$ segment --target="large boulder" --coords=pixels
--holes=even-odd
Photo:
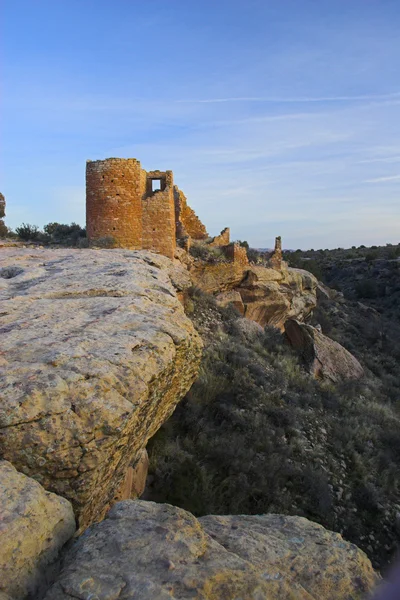
[[[49,564],[55,560],[61,548],[75,533],[75,520],[71,504],[65,499],[45,491],[39,483],[20,473],[7,461],[0,461],[0,599],[10,597],[21,600],[28,595],[32,596],[46,579],[45,571]]]
[[[319,379],[327,379],[333,382],[337,382],[354,379],[359,379],[364,375],[364,371],[360,363],[351,353],[338,343],[332,340],[317,329],[307,324],[301,323],[293,319],[291,319],[285,322],[285,332],[291,344],[301,355],[310,373],[315,377]]]
[[[111,509],[106,520],[94,526],[81,537],[67,555],[64,567],[57,581],[47,594],[44,600],[67,600],[79,598],[154,600],[181,599],[236,600],[240,598],[258,600],[320,600],[361,600],[376,582],[376,576],[366,555],[355,546],[344,541],[341,536],[303,518],[274,515],[252,516],[204,517],[198,520],[191,514],[177,507],[141,501],[126,501],[117,504]]]
[[[176,294],[191,283],[187,272],[164,257],[146,251],[100,250],[65,250],[8,248],[2,250],[2,267],[0,271],[0,454],[22,472],[35,478],[47,489],[71,500],[82,527],[102,518],[123,482],[130,467],[135,468],[147,441],[170,415],[178,402],[191,386],[197,375],[201,354],[201,341]]]

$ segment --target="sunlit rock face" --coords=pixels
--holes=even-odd
[[[303,518],[277,515],[243,516],[209,516],[197,519],[185,510],[169,505],[129,500],[115,504],[104,521],[92,527],[75,545],[68,554],[58,580],[46,595],[46,600],[71,600],[77,598],[134,598],[138,600],[172,599],[181,600],[191,599],[226,600],[248,599],[291,600],[362,600],[375,584],[377,578],[366,555],[355,546],[344,541],[341,536]]]
[[[22,472],[34,478],[46,488],[72,501],[81,529],[102,518],[123,482],[129,467],[135,467],[148,440],[168,417],[196,378],[201,355],[201,342],[176,295],[191,283],[187,272],[165,257],[143,251],[4,248],[2,252],[0,275],[0,328],[1,342],[0,365],[0,454]]]

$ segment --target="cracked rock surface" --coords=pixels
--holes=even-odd
[[[59,551],[68,539],[72,537],[75,531],[75,520],[71,504],[65,499],[45,491],[36,481],[18,472],[9,462],[0,460],[0,600],[10,598],[21,599],[36,592],[37,588],[41,585],[46,567],[56,558]]]
[[[322,527],[303,518],[274,515],[248,516],[210,516],[199,519],[180,508],[151,502],[126,500],[113,506],[105,521],[90,527],[67,554],[63,569],[57,581],[45,596],[45,600],[96,599],[103,600],[181,600],[185,599],[220,600],[362,600],[376,583],[376,576],[366,555],[352,544],[345,542],[339,534],[329,532]]]
[[[0,273],[0,455],[25,474],[35,478],[45,488],[69,499],[73,504],[81,529],[102,518],[130,466],[134,467],[147,441],[170,415],[197,375],[201,352],[201,342],[176,295],[191,283],[186,271],[168,259],[150,252],[118,250],[26,249],[2,248]]]

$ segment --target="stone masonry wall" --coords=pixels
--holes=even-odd
[[[175,212],[173,190],[173,176],[171,171],[152,171],[147,173],[136,159],[125,159],[111,158],[98,161],[87,161],[86,180],[87,233],[89,241],[93,243],[102,238],[107,237],[113,238],[116,245],[124,248],[153,250],[173,259],[176,244],[175,233]],[[159,180],[161,190],[152,192],[153,180]]]
[[[279,236],[275,238],[275,248],[272,254],[269,259],[269,266],[277,270],[281,270],[282,266],[282,246],[281,237]]]
[[[123,159],[111,158],[106,160],[88,161],[86,167],[86,209],[87,235],[89,240],[93,241],[106,237],[112,237],[118,246],[133,249],[142,249],[142,199],[145,182],[139,161],[135,159]]]
[[[244,266],[249,264],[246,248],[242,246],[238,243],[234,242],[222,248],[226,257],[234,263],[240,265]]]
[[[176,225],[176,234],[177,238],[183,238],[188,235],[194,239],[206,239],[208,235],[206,228],[192,209],[188,206],[186,197],[182,191],[176,186],[174,186],[175,213]]]
[[[156,251],[172,259],[176,247],[174,202],[172,190],[170,187],[162,191],[158,191],[149,196],[144,198],[142,203],[143,243],[143,249],[147,249]]]

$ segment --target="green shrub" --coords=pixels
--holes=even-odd
[[[33,225],[22,223],[22,225],[15,230],[18,237],[23,241],[37,241],[40,235],[40,229],[35,225]]]

